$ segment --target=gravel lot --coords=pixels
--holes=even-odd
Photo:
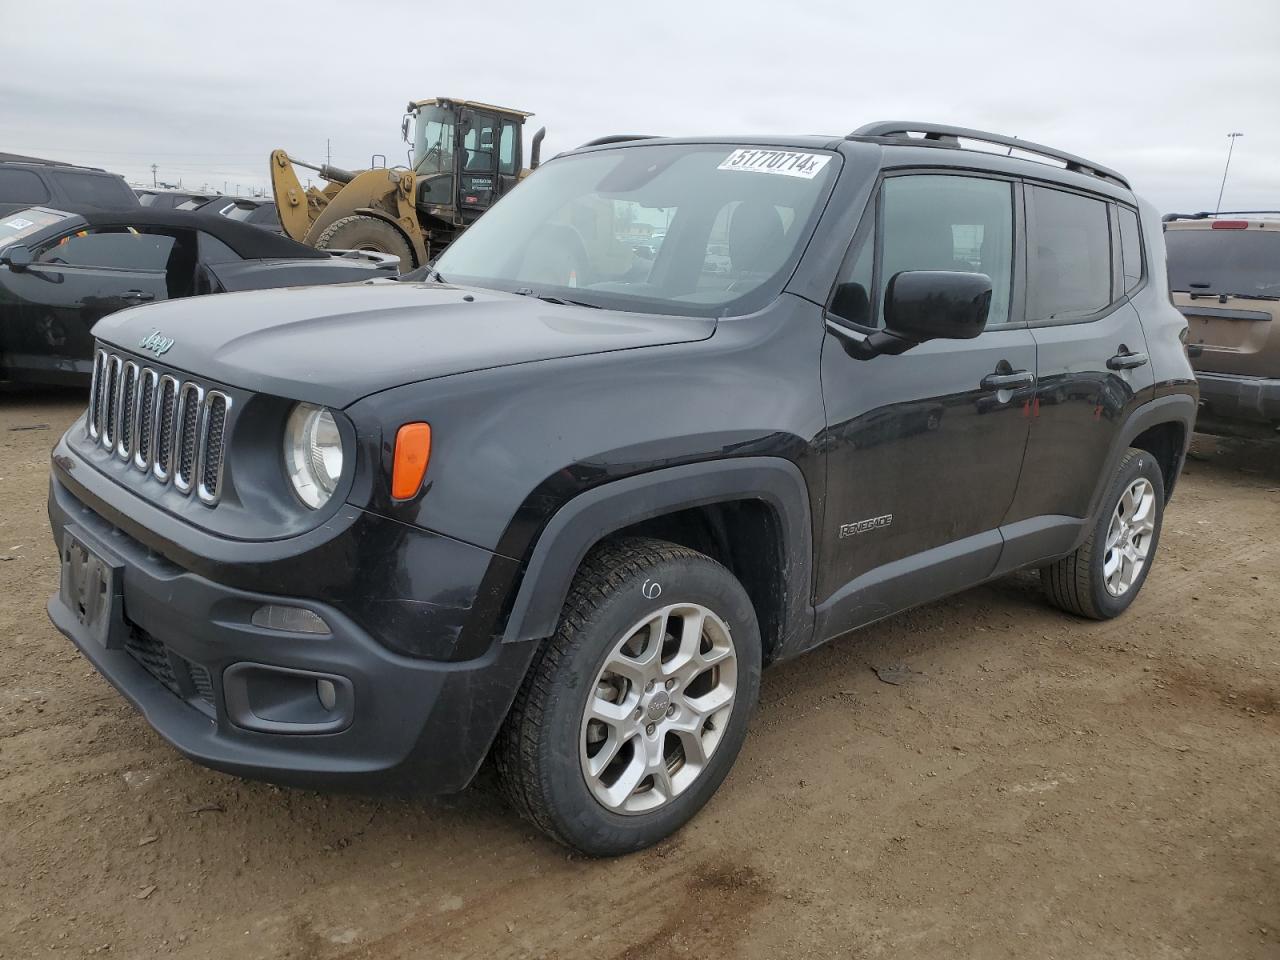
[[[710,806],[684,832],[653,850],[613,862],[584,861],[534,835],[484,789],[433,802],[323,795],[245,782],[197,768],[174,753],[47,623],[43,604],[56,586],[57,566],[45,516],[47,450],[84,404],[77,393],[6,394],[0,404],[0,955],[219,958],[594,957],[1129,957],[1280,958],[1280,448],[1199,438],[1165,525],[1159,560],[1141,597],[1125,617],[1108,625],[1072,620],[1041,604],[1034,577],[1018,577],[912,611],[765,674],[760,711],[737,767]],[[905,663],[917,674],[900,687],[880,682],[870,667]]]

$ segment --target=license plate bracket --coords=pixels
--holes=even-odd
[[[60,598],[94,640],[108,648],[123,646],[123,564],[86,544],[74,529],[68,528],[64,533],[61,555]]]

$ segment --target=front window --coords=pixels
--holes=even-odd
[[[1230,295],[1249,298],[1280,298],[1280,231],[1249,229],[1169,229],[1166,234],[1167,262],[1171,290],[1206,295]]]
[[[452,110],[436,105],[422,108],[417,114],[414,138],[414,149],[413,156],[415,173],[419,176],[428,176],[452,172],[454,144],[454,120]]]
[[[642,312],[720,316],[757,310],[779,293],[798,260],[834,179],[838,162],[831,153],[712,145],[640,145],[561,158],[548,164],[499,203],[448,248],[435,265],[444,280]]]

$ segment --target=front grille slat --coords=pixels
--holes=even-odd
[[[105,387],[104,369],[107,361],[107,354],[105,350],[98,350],[95,354],[92,375],[90,401],[86,424],[90,438],[97,439],[100,433],[101,423],[102,398]]]
[[[184,493],[191,491],[196,471],[200,439],[199,434],[203,389],[192,382],[187,382],[182,385],[179,402],[178,422],[179,422],[176,458],[173,474],[174,487]]]
[[[133,462],[135,467],[145,472],[151,465],[152,452],[154,448],[155,418],[155,403],[159,376],[152,368],[144,368],[140,376],[135,452]]]
[[[120,373],[122,365],[121,356],[113,354],[108,358],[105,373],[104,395],[102,402],[102,425],[100,429],[102,446],[110,450],[116,441],[116,427],[119,410],[118,400]]]
[[[119,395],[119,411],[117,417],[119,428],[116,449],[117,454],[122,459],[127,460],[132,452],[136,438],[134,433],[137,412],[136,408],[139,367],[135,362],[128,361],[124,363]]]
[[[207,394],[202,415],[202,434],[203,438],[199,487],[197,492],[201,500],[207,503],[216,503],[220,493],[225,441],[225,426],[231,403],[230,397],[218,391],[211,391]]]
[[[155,444],[156,450],[153,472],[155,477],[163,482],[168,482],[171,474],[175,418],[177,403],[178,382],[174,377],[166,375],[161,381]]]
[[[96,350],[88,411],[86,416],[87,432],[92,440],[153,479],[186,496],[195,490],[199,500],[210,507],[217,504],[222,494],[227,439],[233,402],[231,394],[161,372],[107,349]]]

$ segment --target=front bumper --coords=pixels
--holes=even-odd
[[[1240,420],[1258,423],[1280,423],[1280,379],[1201,372],[1197,371],[1196,376],[1200,389],[1201,404],[1213,415],[1225,420]]]
[[[124,518],[106,519],[107,507],[67,475],[64,463],[51,477],[49,515],[60,556],[71,537],[110,565],[115,585],[108,630],[91,630],[62,591],[49,599],[48,612],[52,621],[171,745],[200,764],[239,775],[294,785],[402,789],[425,794],[463,789],[478,769],[507,711],[534,652],[535,644],[491,642],[480,656],[449,662],[402,655],[387,647],[337,605],[295,595],[268,594],[220,582],[180,565],[166,552],[131,535]],[[439,570],[457,569],[478,548],[397,524],[393,543],[385,540],[384,519],[358,511],[335,537],[351,552],[357,543],[379,542],[388,553],[414,535],[419,539],[417,556]],[[251,612],[266,602],[309,608],[329,624],[330,634],[287,633],[253,625]],[[321,677],[336,683],[337,703],[324,722],[273,728],[271,717],[305,721],[325,713],[317,700],[301,713],[287,701]],[[246,571],[256,567],[235,564],[217,569]],[[305,555],[289,563],[295,569],[307,567]],[[360,562],[359,552],[347,553],[353,565]]]

